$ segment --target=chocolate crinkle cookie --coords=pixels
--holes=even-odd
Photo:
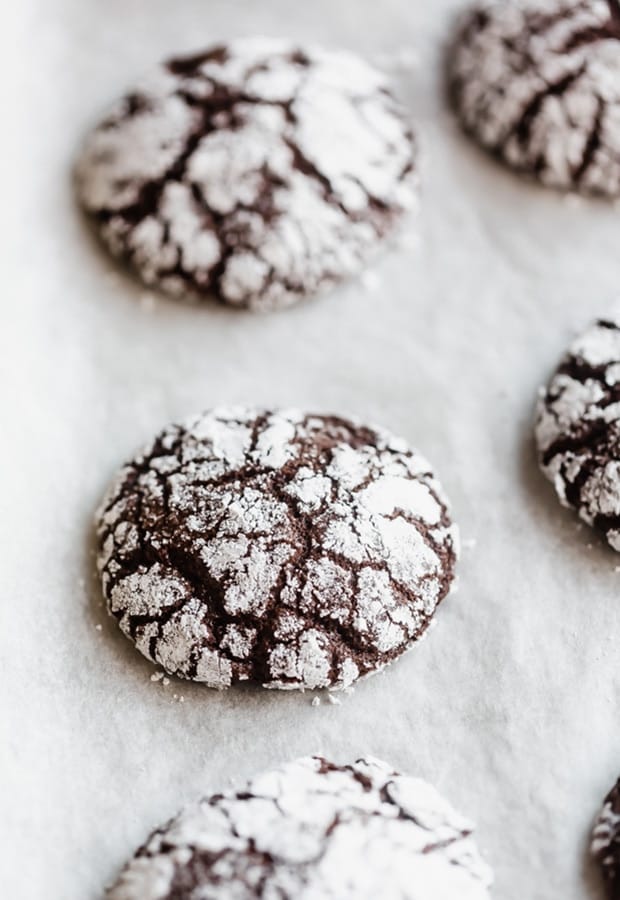
[[[606,797],[592,833],[591,853],[599,864],[607,887],[610,900],[620,900],[620,779]]]
[[[582,519],[602,531],[613,548],[620,551],[620,319],[598,321],[574,341],[546,389],[541,392],[537,411],[536,436],[541,466],[547,477],[551,480],[562,503],[577,510]]]
[[[484,146],[510,165],[553,187],[614,196],[620,194],[620,6],[617,0],[494,0],[475,4],[461,22],[449,54],[449,81],[453,104],[466,130]]]
[[[416,203],[415,149],[411,131],[382,74],[351,54],[311,48],[302,49],[281,41],[245,38],[189,57],[170,59],[122,99],[86,139],[76,169],[79,197],[112,252],[129,263],[146,283],[176,295],[214,295],[227,303],[259,309],[282,307],[360,271],[384,239]]]
[[[155,831],[124,869],[115,885],[107,892],[107,900],[191,900],[202,896],[211,900],[250,900],[258,897],[277,900],[490,900],[491,872],[480,856],[472,836],[473,826],[447,804],[432,786],[419,779],[394,773],[386,764],[370,759],[339,767],[319,757],[302,759],[254,778],[240,791],[230,791],[207,798],[186,809],[164,827]]]
[[[165,429],[147,448],[121,471],[98,513],[99,568],[110,612],[141,652],[169,672],[219,688],[248,680],[279,688],[342,688],[398,657],[422,635],[453,580],[457,539],[442,491],[427,462],[403,442],[385,432],[333,416],[308,415],[294,410],[266,411],[222,407]]]

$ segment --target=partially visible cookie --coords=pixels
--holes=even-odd
[[[450,49],[449,80],[453,104],[463,126],[479,143],[512,166],[553,187],[614,196],[620,194],[620,6],[616,0],[485,0],[475,4],[462,20]]]
[[[338,417],[307,414],[298,411],[219,408],[167,428],[119,473],[98,514],[99,569],[109,610],[141,652],[169,672],[219,688],[247,680],[279,688],[342,688],[396,659],[422,635],[453,582],[457,535],[442,491],[427,461],[389,433]]]
[[[551,480],[562,503],[576,509],[583,520],[600,530],[614,549],[620,551],[620,320],[599,320],[574,341],[539,400],[535,430],[541,466],[547,477]]]
[[[259,309],[283,307],[360,271],[416,202],[417,182],[413,136],[384,76],[350,53],[298,47],[283,41],[243,38],[189,57],[170,59],[117,103],[86,140],[76,167],[79,197],[111,251],[129,263],[145,282],[171,293],[196,298],[214,294],[227,303]]]
[[[212,900],[251,900],[258,897],[287,900],[490,900],[491,872],[481,858],[472,837],[473,825],[453,810],[427,782],[395,773],[384,763],[369,758],[348,766],[337,766],[319,757],[302,759],[251,779],[241,791],[229,791],[203,800],[183,811],[165,826],[155,831],[123,870],[116,884],[107,892],[107,900],[192,900],[203,897]]]
[[[591,851],[594,857],[599,864],[606,884],[610,900],[620,900],[620,779],[605,798],[603,806],[596,821],[592,834]]]

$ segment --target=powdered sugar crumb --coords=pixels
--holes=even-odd
[[[381,286],[381,280],[377,274],[377,273],[371,270],[367,270],[362,275],[360,279],[360,284],[364,290],[370,293],[374,293],[378,291]]]

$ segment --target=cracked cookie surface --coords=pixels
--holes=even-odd
[[[601,869],[610,900],[620,900],[620,781],[619,779],[605,799],[592,833],[591,852]]]
[[[489,900],[490,871],[480,857],[472,836],[473,825],[452,809],[431,785],[417,778],[396,774],[386,764],[373,759],[361,760],[350,766],[337,766],[320,757],[302,759],[251,779],[241,791],[231,791],[207,798],[181,812],[175,819],[154,832],[131,860],[107,895],[107,900],[189,900],[200,897],[243,900],[259,897],[286,900],[377,900],[436,900],[457,897],[461,900]]]
[[[415,205],[417,181],[413,138],[383,76],[354,55],[312,48],[302,49],[281,41],[243,39],[188,57],[172,59],[122,99],[86,139],[75,171],[80,202],[93,217],[106,245],[139,273],[143,281],[173,294],[194,297],[213,295],[227,303],[259,309],[282,307],[360,271],[401,219]]]
[[[169,672],[219,688],[245,680],[282,688],[342,688],[387,664],[408,649],[424,632],[453,581],[457,538],[442,490],[425,459],[391,434],[334,416],[311,415],[294,410],[269,411],[222,407],[169,427],[121,471],[98,512],[99,569],[109,610],[140,651]]]
[[[613,196],[620,194],[620,4],[615,0],[493,0],[476,4],[462,20],[449,54],[449,84],[453,104],[465,129],[486,148],[512,166],[552,187]]]
[[[539,400],[535,432],[542,470],[553,483],[563,505],[575,508],[584,521],[602,531],[613,548],[620,552],[620,320],[605,319],[598,321],[574,341]]]

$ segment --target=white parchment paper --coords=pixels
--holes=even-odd
[[[497,900],[576,900],[599,896],[585,850],[592,818],[620,763],[620,681],[618,674],[620,559],[559,506],[532,458],[531,419],[535,395],[575,330],[611,307],[618,289],[620,214],[613,204],[566,199],[523,182],[490,161],[458,133],[440,95],[440,50],[457,0],[312,0],[25,0],[2,10],[2,97],[0,373],[1,410],[0,580],[0,896],[17,900],[91,900],[152,828],[189,799],[279,761],[320,750],[341,762],[369,752],[430,780],[479,825],[479,843],[495,870]],[[443,604],[430,638],[385,673],[363,683],[339,705],[311,706],[311,696],[236,689],[224,694],[175,681],[166,687],[149,681],[153,671],[105,615],[92,574],[92,512],[116,467],[168,420],[226,401],[292,405],[358,414],[403,434],[433,461],[449,494],[465,541],[458,593]],[[400,72],[398,86],[418,128],[424,155],[420,243],[388,253],[371,277],[283,313],[259,317],[208,306],[199,310],[149,296],[100,251],[74,206],[68,172],[79,138],[110,100],[160,57],[231,36],[256,32],[352,48],[370,57],[417,58],[417,67]]]

